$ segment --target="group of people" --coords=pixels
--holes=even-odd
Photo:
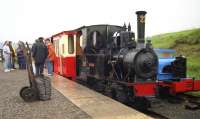
[[[4,45],[3,46],[3,52],[4,66],[4,72],[11,72],[9,71],[14,70],[16,69],[15,64],[15,60],[16,54],[14,49],[12,45],[12,42],[10,41],[5,41]],[[20,59],[24,59],[23,56],[22,57],[18,51],[19,51],[19,46],[17,49],[17,56],[21,57],[20,58]],[[27,66],[23,66],[23,68],[25,67]],[[22,68],[21,66],[20,68]],[[24,62],[25,64],[25,61]]]
[[[31,50],[33,59],[35,66],[35,70],[36,76],[43,74],[43,72],[44,66],[46,62],[46,64],[48,71],[48,76],[53,75],[53,62],[55,57],[55,53],[53,44],[50,41],[50,39],[44,39],[43,37],[39,37],[32,46]],[[4,66],[4,72],[9,72],[12,70],[16,69],[15,66],[15,57],[16,57],[14,49],[12,46],[12,42],[8,41],[6,41],[3,46],[3,50]],[[18,47],[16,50],[17,54],[17,58],[19,66],[19,69],[26,69],[26,60],[24,55],[22,46],[21,46],[19,42]]]
[[[43,71],[45,63],[46,63],[47,68],[48,70],[48,74],[49,76],[53,75],[53,62],[55,57],[55,53],[53,45],[50,41],[50,39],[45,39],[45,41],[43,37],[39,37],[33,45],[31,50],[32,52],[32,56],[34,60],[36,73],[36,76],[43,74]]]

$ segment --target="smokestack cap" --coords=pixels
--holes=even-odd
[[[136,14],[139,15],[144,15],[148,12],[144,11],[137,11]]]

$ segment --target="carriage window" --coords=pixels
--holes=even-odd
[[[100,42],[101,38],[101,34],[97,31],[95,31],[91,33],[92,44],[95,48],[97,45],[100,45],[98,44],[102,42]]]
[[[83,39],[84,41],[83,36],[82,34],[79,39],[80,39],[80,46],[82,47],[84,43]]]
[[[114,40],[114,42],[117,47],[120,47],[121,44],[120,33],[116,32],[113,34]]]
[[[68,52],[69,54],[73,54],[74,52],[74,39],[73,34],[72,36],[68,36]]]
[[[56,47],[57,49],[56,45],[56,41],[53,41],[53,44],[55,48],[55,52],[57,56],[57,51]]]
[[[65,47],[64,49],[64,44],[62,44],[62,52],[64,55],[64,51]]]
[[[116,39],[117,41],[116,40],[117,47],[120,47],[121,41],[119,36],[118,35]]]
[[[59,46],[59,40],[57,40],[56,44],[57,42],[57,54],[60,55]]]
[[[93,32],[93,37],[92,35],[93,41],[93,46],[95,46],[97,41],[97,32]]]
[[[56,47],[56,43],[57,42],[53,41],[53,45],[55,49],[55,53],[57,54]]]
[[[54,40],[53,44],[54,42],[55,51],[56,55],[59,55],[59,42],[58,41],[60,40]]]

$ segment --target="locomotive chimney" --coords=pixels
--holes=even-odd
[[[143,46],[145,42],[144,37],[145,39],[145,14],[148,12],[144,11],[138,11],[136,12],[137,16],[137,30],[138,40],[138,44]]]

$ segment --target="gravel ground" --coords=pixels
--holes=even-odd
[[[38,101],[29,103],[25,102],[20,98],[19,93],[20,89],[24,86],[30,85],[29,84],[27,78],[27,72],[24,70],[16,70],[8,73],[4,73],[2,69],[2,65],[0,63],[0,115],[0,119],[90,119],[91,117],[81,110],[71,102],[55,89],[52,90],[52,99],[48,101]]]
[[[165,101],[157,99],[159,100],[151,106],[153,107],[149,110],[151,110],[160,114],[170,119],[200,119],[200,109],[196,110],[189,110],[185,109],[185,104],[189,104],[186,102],[182,102],[174,104],[173,103],[169,103],[169,102],[165,100]]]

